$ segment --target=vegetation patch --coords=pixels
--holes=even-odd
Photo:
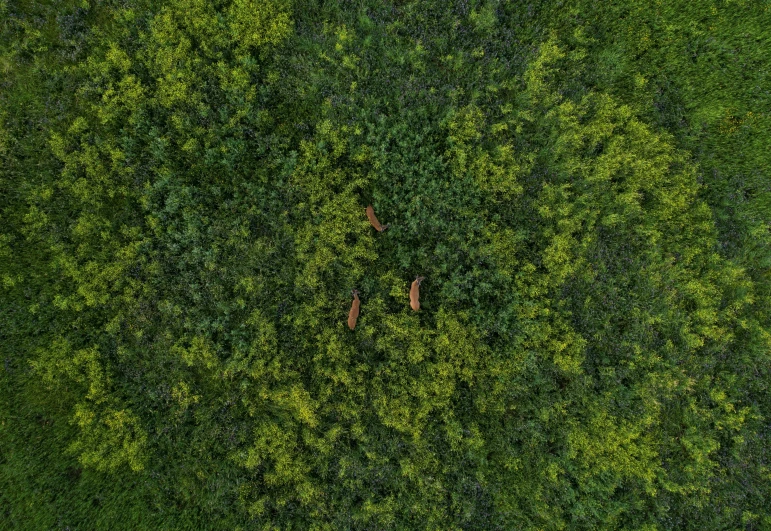
[[[757,3],[711,1],[695,7],[636,1],[610,6],[589,2],[343,2],[219,0],[101,1],[0,2],[0,212],[0,355],[0,517],[13,529],[762,529],[771,524],[768,439],[771,265],[767,68],[771,11]]]

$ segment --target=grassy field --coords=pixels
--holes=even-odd
[[[771,526],[768,425],[771,414],[771,151],[771,3],[745,0],[590,2],[586,1],[314,2],[306,0],[0,1],[0,479],[0,520],[4,529],[700,529],[764,529]],[[361,313],[354,331],[345,326],[353,288],[361,294]],[[409,309],[410,282],[422,275],[419,312]],[[369,225],[364,208],[371,204],[388,230],[379,234]]]

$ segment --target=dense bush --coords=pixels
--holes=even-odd
[[[400,2],[223,1],[107,2],[0,2],[3,83],[0,93],[0,209],[2,389],[0,393],[0,508],[9,528],[30,529],[425,529],[761,529],[771,524],[768,458],[771,192],[768,177],[768,65],[770,10],[752,1],[664,6],[659,2],[596,3]],[[345,325],[353,288],[361,292],[362,312],[354,332]],[[420,312],[409,310],[409,282],[423,275]],[[376,234],[363,213],[369,203],[390,229]]]

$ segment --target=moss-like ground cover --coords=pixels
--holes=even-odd
[[[11,529],[765,529],[771,526],[770,364],[771,348],[771,116],[771,8],[767,2],[741,0],[595,2],[586,0],[417,2],[249,0],[1,1],[0,22],[0,527]],[[346,322],[353,288],[360,292],[361,312],[353,332]],[[409,283],[422,275],[419,312],[409,309]],[[376,233],[364,213],[370,203],[389,230]]]

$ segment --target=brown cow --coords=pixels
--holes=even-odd
[[[410,292],[410,305],[413,311],[417,311],[420,309],[419,294],[419,288],[420,284],[424,277],[418,276],[416,280],[412,282]]]
[[[355,328],[357,320],[359,313],[360,305],[360,301],[358,296],[359,292],[356,289],[352,290],[352,294],[354,297],[348,318],[348,325],[351,330]]]
[[[376,216],[373,208],[371,204],[366,209],[366,213],[369,220],[371,224],[378,232],[382,232],[386,230],[389,226],[388,224],[384,225],[381,225]]]

